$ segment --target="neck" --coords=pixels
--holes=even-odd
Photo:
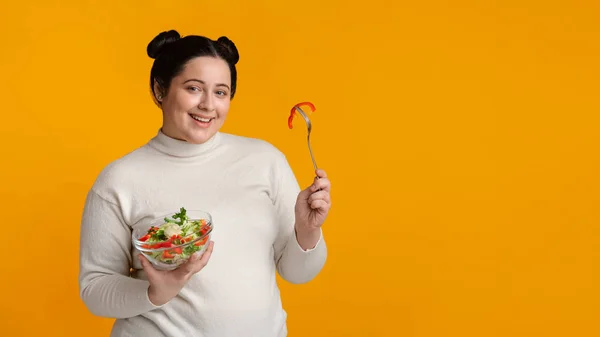
[[[164,126],[159,129],[159,133],[161,133],[170,138],[181,141],[188,142],[185,139],[170,131],[165,130],[165,128]]]

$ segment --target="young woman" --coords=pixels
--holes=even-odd
[[[287,335],[286,318],[276,281],[276,271],[288,282],[305,283],[314,278],[325,265],[327,250],[321,229],[331,205],[329,180],[324,170],[318,170],[313,184],[301,190],[285,156],[273,146],[265,141],[220,132],[236,91],[238,52],[233,42],[224,36],[215,41],[202,36],[181,36],[175,31],[161,32],[148,44],[147,53],[154,61],[150,75],[150,87],[155,101],[162,111],[163,123],[157,134],[144,145],[109,164],[100,174],[87,195],[82,220],[80,250],[80,295],[92,314],[116,319],[110,336],[126,336],[281,337]],[[149,227],[148,222],[162,214],[178,211],[181,207],[204,210],[212,215],[214,226],[210,244],[204,254],[171,271],[156,270],[131,243],[132,229]]]

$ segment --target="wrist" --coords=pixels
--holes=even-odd
[[[296,239],[301,248],[306,251],[315,247],[318,242],[320,238],[321,232],[320,228],[308,228],[299,226],[295,228]]]
[[[155,306],[161,306],[167,303],[170,299],[162,295],[158,292],[156,290],[152,285],[150,285],[147,290],[148,294],[148,298],[151,303]]]

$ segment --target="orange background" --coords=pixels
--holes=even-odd
[[[313,146],[318,165],[327,170],[332,180],[333,211],[324,229],[331,252],[325,269],[312,283],[296,286],[281,282],[284,304],[289,315],[290,336],[462,336],[600,336],[599,169],[598,144],[600,4],[596,1],[371,1],[352,4],[347,1],[112,1],[5,1],[0,10],[1,43],[0,62],[2,116],[0,169],[4,248],[0,325],[3,336],[108,336],[113,320],[91,316],[78,297],[79,222],[86,193],[103,166],[149,140],[161,125],[160,113],[151,101],[147,84],[151,62],[145,53],[147,43],[160,31],[175,28],[183,34],[227,35],[239,46],[239,91],[223,131],[265,139],[284,150],[303,187],[310,183],[313,172],[301,119],[291,131],[286,126],[289,109],[300,100],[315,102]]]

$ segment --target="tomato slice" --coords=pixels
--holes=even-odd
[[[205,237],[194,244],[196,246],[200,246],[206,243],[208,239],[208,235],[207,237]]]

